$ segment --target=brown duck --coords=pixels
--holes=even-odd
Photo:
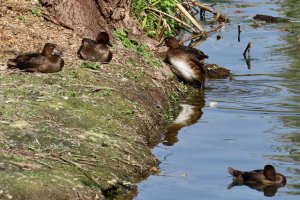
[[[82,41],[82,43],[78,51],[80,58],[91,61],[96,62],[106,63],[110,62],[112,58],[112,54],[108,46],[112,46],[109,40],[109,34],[105,32],[100,32],[97,37],[95,41],[91,39],[85,38]]]
[[[245,184],[252,184],[271,185],[277,185],[284,186],[286,183],[286,178],[285,176],[281,174],[276,172],[275,168],[271,165],[267,165],[262,169],[250,171],[240,171],[230,167],[228,169],[229,174],[230,174],[234,177],[234,181],[238,183]]]
[[[64,60],[60,57],[62,54],[62,52],[56,44],[48,43],[46,43],[43,48],[42,53],[32,53],[21,55],[18,56],[14,59],[9,60],[9,62],[8,67],[13,68],[18,68],[21,70],[28,72],[52,73],[56,72],[61,71],[64,65]]]
[[[172,65],[172,68],[178,73],[179,77],[180,78],[187,82],[192,84],[196,84],[198,87],[199,85],[202,90],[204,88],[205,78],[205,71],[203,67],[203,60],[208,57],[204,53],[199,50],[189,47],[182,46],[174,37],[168,37],[164,39],[166,46],[169,47],[166,58],[167,62]]]

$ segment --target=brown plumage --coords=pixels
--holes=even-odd
[[[274,184],[284,186],[286,183],[286,178],[285,176],[281,174],[276,172],[275,168],[271,165],[267,165],[262,169],[250,171],[240,171],[230,167],[228,169],[229,174],[230,174],[235,177],[233,181],[243,184],[255,184],[270,185]]]
[[[205,78],[205,71],[203,67],[203,63],[199,60],[202,60],[207,57],[202,51],[203,55],[197,51],[197,50],[190,47],[187,47],[181,46],[179,42],[173,37],[168,37],[164,39],[166,46],[169,47],[166,58],[167,62],[171,64],[178,74],[180,78],[189,83],[198,85],[202,89],[204,88]]]
[[[174,37],[168,37],[164,40],[166,41],[167,39],[167,43],[173,47],[174,48],[179,48],[185,51],[186,53],[191,54],[196,57],[199,61],[203,62],[206,58],[209,58],[209,56],[205,54],[205,53],[198,49],[192,47],[181,45],[179,41]]]
[[[14,59],[9,60],[8,67],[11,68],[18,68],[21,70],[28,72],[52,73],[56,72],[61,71],[64,65],[64,60],[60,57],[62,54],[62,52],[56,44],[48,43],[46,43],[43,48],[42,53],[32,53],[21,55],[18,56]]]
[[[100,32],[97,37],[95,41],[91,39],[85,38],[82,41],[82,43],[78,51],[80,58],[91,61],[96,62],[106,63],[111,61],[112,57],[112,54],[108,46],[112,46],[109,40],[109,34],[105,32]]]

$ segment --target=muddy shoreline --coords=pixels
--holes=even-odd
[[[82,62],[76,56],[76,51],[82,39],[69,30],[32,15],[29,2],[17,3],[13,0],[1,4],[1,11],[5,14],[0,16],[1,35],[0,62],[2,70],[0,72],[0,175],[0,199],[41,199],[79,199],[104,199],[103,191],[107,192],[114,189],[125,188],[132,183],[136,183],[149,175],[153,166],[158,166],[158,162],[151,152],[151,148],[161,141],[163,130],[176,112],[172,105],[178,101],[183,95],[197,93],[197,90],[178,82],[168,66],[151,62],[152,57],[144,57],[134,50],[123,48],[116,40],[113,48],[114,56],[112,62],[107,65],[102,65],[97,69],[82,68]],[[16,54],[22,52],[35,51],[41,48],[46,41],[55,43],[62,47],[66,64],[62,72],[51,74],[36,74],[24,73],[17,70],[5,70],[5,63]]]
[[[0,63],[3,69],[8,59],[14,57],[16,53],[40,50],[45,41],[55,43],[62,47],[66,64],[62,72],[53,74],[33,74],[4,69],[0,71],[0,85],[1,89],[0,98],[0,139],[1,143],[0,162],[0,185],[1,191],[0,198],[27,199],[90,199],[104,199],[102,192],[124,187],[128,183],[135,183],[149,175],[152,167],[159,163],[151,153],[151,148],[160,141],[163,127],[175,112],[172,108],[172,103],[189,89],[177,81],[167,66],[150,64],[146,58],[140,55],[136,51],[123,48],[117,41],[114,45],[114,57],[111,63],[107,65],[102,65],[96,70],[81,67],[81,61],[76,56],[76,50],[80,44],[81,38],[68,30],[46,21],[41,17],[33,16],[30,8],[31,4],[24,1],[22,5],[13,1],[1,4],[1,10],[3,14],[0,19],[1,33],[1,49]]]

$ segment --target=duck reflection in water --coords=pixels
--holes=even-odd
[[[268,196],[270,197],[275,195],[280,187],[284,187],[286,184],[286,178],[285,176],[281,174],[276,172],[274,167],[271,165],[267,165],[262,169],[250,171],[242,171],[236,170],[230,167],[229,166],[228,171],[233,177],[234,175],[233,182],[228,186],[228,190],[229,189],[235,186],[240,186],[245,185],[253,189],[260,191],[264,193],[264,196]]]
[[[203,106],[197,105],[193,105],[182,103],[180,104],[181,110],[178,116],[171,124],[167,129],[167,131],[164,138],[163,144],[168,146],[172,146],[174,144],[178,142],[178,140],[177,136],[180,129],[186,126],[187,126],[191,125],[195,123],[201,118],[202,114],[203,114],[201,110]]]

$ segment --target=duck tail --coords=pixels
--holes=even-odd
[[[245,174],[241,171],[235,169],[231,167],[228,167],[228,173],[235,177],[237,179],[241,181],[243,180],[243,174]]]
[[[236,170],[234,168],[230,167],[228,167],[228,173],[232,175],[233,176],[235,176]]]
[[[18,61],[15,59],[8,59],[7,66],[9,68],[17,68],[16,62]]]

